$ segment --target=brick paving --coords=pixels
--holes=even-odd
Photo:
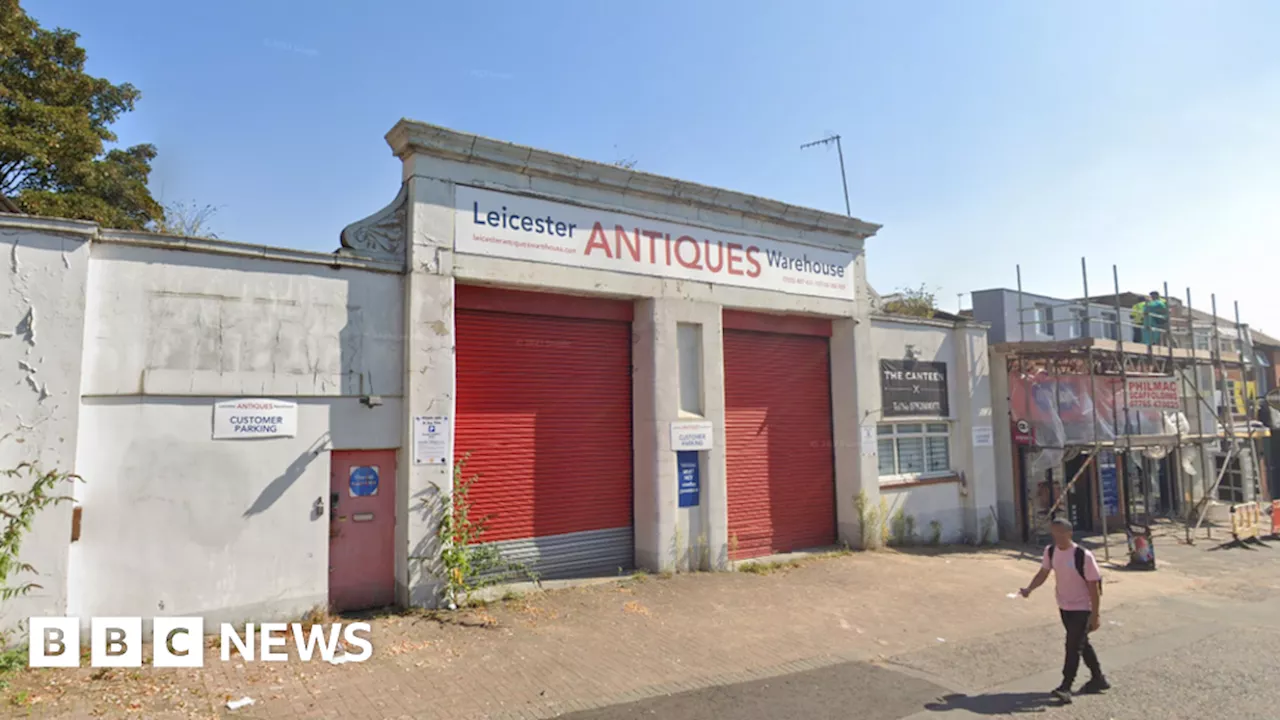
[[[856,553],[810,561],[764,574],[726,573],[650,577],[529,595],[449,616],[410,613],[373,619],[374,658],[359,664],[301,663],[222,662],[211,646],[203,669],[31,670],[15,676],[0,711],[39,717],[450,718],[535,719],[717,685],[761,679],[853,660],[879,661],[951,642],[1043,625],[1052,607],[1051,590],[1026,603],[1005,597],[1029,580],[1036,560],[1008,550]],[[1204,582],[1175,570],[1152,573],[1110,573],[1105,601],[1113,607],[1155,596],[1197,589]],[[251,697],[256,704],[233,712],[225,708],[226,700]]]

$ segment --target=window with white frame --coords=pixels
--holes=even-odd
[[[1038,333],[1043,335],[1052,337],[1055,333],[1053,308],[1045,304],[1036,304],[1034,312],[1034,317]]]
[[[885,423],[878,425],[877,451],[880,477],[908,477],[947,473],[951,471],[949,452],[949,423],[943,422],[923,423]]]
[[[1069,338],[1090,337],[1089,324],[1089,319],[1085,309],[1073,307],[1068,309],[1071,321],[1068,330]]]

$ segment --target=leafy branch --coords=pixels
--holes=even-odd
[[[0,471],[0,476],[10,480],[32,479],[28,490],[16,490],[0,493],[0,561],[0,603],[23,595],[42,587],[34,582],[28,582],[10,585],[11,579],[19,573],[36,573],[35,568],[19,559],[22,540],[31,527],[36,515],[47,507],[73,500],[70,496],[52,494],[56,487],[63,484],[82,480],[79,476],[54,470],[42,471],[31,463],[22,463],[15,468]]]
[[[925,318],[932,318],[937,308],[936,294],[923,284],[918,288],[905,288],[892,295],[885,298],[882,305],[883,311],[889,314],[904,315]]]
[[[440,561],[436,573],[442,584],[443,599],[450,610],[466,606],[474,593],[483,588],[522,576],[537,581],[537,576],[523,565],[504,558],[495,544],[479,542],[487,529],[490,516],[475,517],[469,493],[478,475],[465,476],[464,470],[469,453],[454,463],[452,497],[442,494],[424,501],[433,505],[432,509],[440,519],[436,534],[440,545]]]

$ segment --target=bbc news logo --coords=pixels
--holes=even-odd
[[[370,623],[312,625],[308,628],[298,623],[247,623],[242,632],[230,623],[220,625],[220,660],[230,661],[233,648],[247,661],[282,662],[290,660],[286,649],[291,638],[300,660],[309,661],[318,654],[320,659],[330,663],[363,662],[372,656]],[[143,663],[142,649],[144,638],[141,617],[103,617],[90,619],[90,667],[141,667]],[[157,617],[152,620],[152,665],[156,667],[197,668],[204,666],[204,619],[199,617]],[[37,668],[75,668],[81,665],[80,620],[74,617],[35,617],[29,619],[29,666]]]

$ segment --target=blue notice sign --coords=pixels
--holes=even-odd
[[[1098,460],[1104,512],[1106,516],[1110,517],[1120,515],[1120,505],[1116,458],[1113,451],[1101,451]]]
[[[678,484],[678,506],[682,508],[699,506],[700,500],[700,467],[698,451],[677,451]]]
[[[352,467],[349,477],[349,487],[351,496],[356,497],[372,496],[377,494],[379,482],[379,474],[377,466]]]

